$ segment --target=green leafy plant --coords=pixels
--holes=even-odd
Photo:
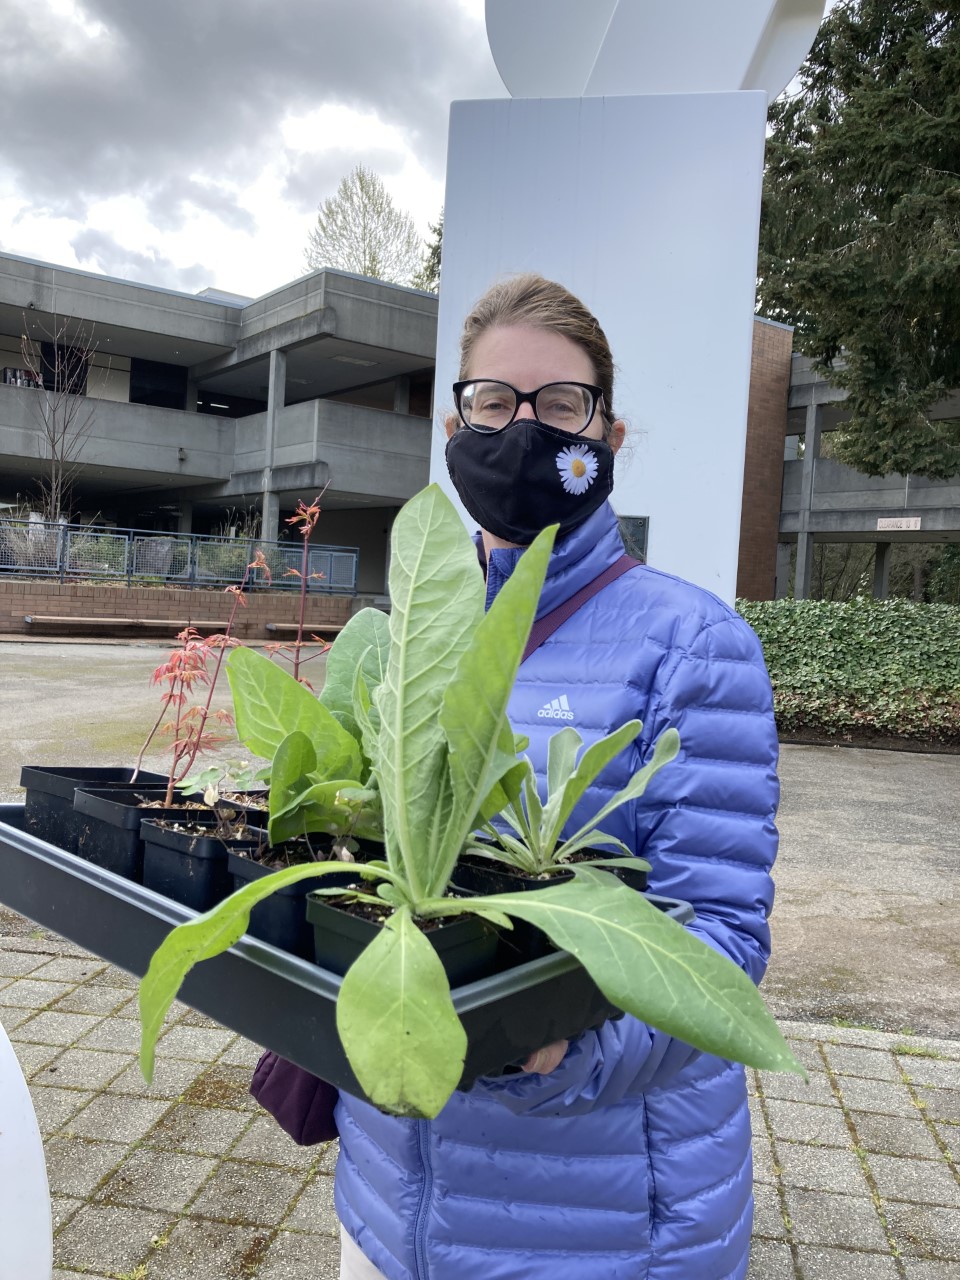
[[[355,866],[365,885],[353,897],[392,909],[382,929],[344,975],[337,1004],[337,1025],[343,1047],[365,1094],[386,1112],[426,1118],[438,1114],[461,1078],[467,1045],[440,959],[416,921],[468,913],[508,930],[512,918],[536,925],[558,946],[575,956],[614,1005],[706,1051],[764,1068],[802,1072],[750,979],[738,967],[661,913],[636,892],[602,870],[584,866],[572,882],[523,893],[456,898],[445,895],[457,858],[505,779],[519,765],[506,708],[542,589],[555,531],[547,529],[527,550],[486,614],[484,585],[472,542],[448,499],[433,485],[408,503],[395,522],[392,543],[390,649],[363,644],[363,628],[380,626],[368,620],[335,642],[334,681],[328,706],[277,669],[241,649],[230,655],[229,668],[240,735],[252,751],[272,756],[271,833],[292,815],[300,822],[326,822],[340,808],[357,816],[374,795],[382,813],[384,857]],[[209,912],[173,930],[155,954],[140,989],[142,1072],[152,1079],[155,1042],[167,1010],[192,964],[222,952],[243,936],[252,906],[283,886],[343,870],[343,862],[332,860],[284,869],[245,887]],[[348,652],[355,670],[347,702]]]
[[[952,605],[917,603],[902,599],[879,601],[862,598],[843,602],[810,600],[738,601],[738,609],[760,638],[773,687],[775,715],[781,733],[807,734],[842,739],[861,734],[950,743],[960,743],[960,609]]]
[[[471,851],[512,866],[527,876],[538,877],[565,865],[576,852],[610,845],[631,856],[632,852],[622,841],[599,830],[597,825],[624,804],[642,796],[653,775],[677,756],[681,742],[675,729],[669,729],[658,739],[651,760],[588,821],[564,840],[560,837],[580,800],[605,767],[637,737],[643,725],[634,719],[580,753],[584,741],[574,728],[568,726],[552,735],[547,748],[547,802],[541,803],[532,762],[526,756],[510,769],[483,807],[486,812],[500,813],[512,831],[503,831],[488,820],[481,829],[488,839],[482,842],[470,840]],[[649,864],[639,858],[634,865],[649,870]],[[605,859],[597,858],[584,865],[602,865]]]

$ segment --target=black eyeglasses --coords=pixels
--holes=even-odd
[[[453,392],[458,412],[464,424],[472,430],[483,433],[493,433],[508,427],[515,420],[520,406],[529,403],[537,420],[549,426],[577,436],[588,427],[603,396],[602,387],[576,382],[556,382],[547,384],[533,391],[523,392],[505,382],[489,380],[470,380],[453,383]]]

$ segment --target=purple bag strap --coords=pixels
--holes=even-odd
[[[624,553],[621,557],[584,587],[555,609],[534,623],[521,662],[525,660],[587,601],[607,585],[634,567],[640,566],[642,562]]]

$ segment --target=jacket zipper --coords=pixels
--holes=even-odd
[[[415,1221],[415,1256],[416,1280],[429,1280],[428,1266],[425,1249],[425,1239],[433,1185],[433,1174],[429,1151],[429,1121],[417,1121],[417,1145],[423,1172],[422,1186]]]

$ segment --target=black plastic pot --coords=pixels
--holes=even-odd
[[[438,954],[451,986],[472,982],[491,973],[495,969],[498,949],[498,932],[491,924],[477,916],[466,915],[444,919],[424,932]],[[313,927],[315,962],[342,977],[356,958],[379,934],[383,924],[344,910],[326,896],[311,891],[307,897],[307,917]],[[343,880],[348,884],[355,878],[348,871]],[[329,882],[341,877],[326,877],[326,887],[336,887]]]
[[[259,842],[247,839],[230,840],[212,833],[215,823],[204,815],[199,819],[201,825],[211,827],[210,836],[176,829],[177,816],[145,818],[141,815],[141,837],[143,841],[143,886],[197,911],[206,911],[231,893],[233,888],[228,868],[228,855],[231,847],[258,848]],[[197,825],[198,815],[186,811],[179,819],[185,823]]]
[[[470,892],[482,895],[534,891],[573,880],[573,871],[561,870],[547,877],[534,877],[512,871],[505,865],[481,856],[467,854],[458,861],[453,877],[454,885]],[[501,935],[501,958],[504,963],[516,963],[548,954],[555,949],[548,937],[537,927],[525,921],[515,920],[512,931]],[[617,862],[623,862],[624,866],[600,868],[609,871],[631,887],[642,892],[647,889],[647,871],[642,867],[633,866],[634,858],[624,855]],[[611,858],[617,855],[598,850],[594,852],[597,858]]]
[[[573,871],[563,869],[547,877],[534,877],[511,871],[506,865],[478,855],[466,854],[458,861],[454,874],[454,882],[470,891],[486,894],[534,890],[573,879]],[[627,855],[618,856],[608,851],[594,850],[590,855],[605,859],[616,859],[617,865],[605,866],[599,869],[610,872],[634,889],[643,892],[648,888],[648,873],[644,867],[633,865],[637,860]]]
[[[306,880],[281,889],[253,907],[248,928],[248,934],[305,959],[312,959],[314,955],[314,941],[313,928],[307,918],[307,897],[316,887],[319,882],[315,880]],[[263,865],[251,857],[242,856],[231,849],[228,855],[228,869],[234,892],[255,880],[273,873],[277,868]],[[345,885],[355,879],[354,873],[347,872],[341,877],[324,876],[324,884],[339,883]]]
[[[25,819],[28,831],[39,838],[73,853],[77,852],[79,830],[74,808],[74,792],[79,787],[129,786],[133,769],[128,767],[33,766],[22,766],[19,784],[26,790]],[[160,784],[165,781],[162,775],[140,771],[137,782],[143,785]]]
[[[90,789],[78,788],[74,797],[74,803],[78,835],[76,853],[87,861],[137,883],[142,883],[144,849],[140,828],[145,812],[155,817],[190,813],[198,816],[209,811],[183,806],[144,808],[146,802],[162,801],[166,791],[165,780],[158,785]]]
[[[191,910],[68,854],[25,833],[23,806],[0,805],[0,902],[139,977],[145,974],[154,951],[173,926],[196,918]],[[179,999],[354,1096],[365,1096],[344,1054],[336,1026],[336,1003],[342,979],[327,970],[250,937],[243,937],[228,951],[197,966],[186,978]],[[452,989],[451,997],[469,1040],[460,1089],[469,1089],[479,1075],[495,1075],[551,1042],[571,1038],[617,1014],[578,962],[566,952],[558,952]],[[682,922],[692,918],[690,904],[647,896],[652,903]]]

